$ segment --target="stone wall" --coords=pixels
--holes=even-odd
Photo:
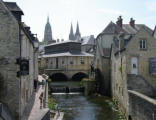
[[[19,34],[19,27],[18,23],[14,17],[4,5],[1,0],[0,2],[0,44],[0,53],[1,51],[0,58],[0,77],[1,75],[0,84],[0,102],[1,102],[7,106],[10,110],[13,117],[18,119],[19,117],[19,101],[20,89],[19,91],[20,80],[17,76],[17,71],[19,71],[19,65],[16,64],[16,59],[20,57],[20,53]]]
[[[155,120],[156,118],[156,101],[153,99],[138,92],[129,90],[128,93],[129,93],[130,111],[130,115],[133,120]]]

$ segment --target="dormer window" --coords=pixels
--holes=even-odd
[[[147,49],[146,40],[141,40],[140,43],[140,49],[143,50]]]

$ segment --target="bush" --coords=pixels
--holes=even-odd
[[[49,109],[52,110],[54,109],[55,103],[53,98],[49,97],[48,104]]]

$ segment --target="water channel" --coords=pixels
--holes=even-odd
[[[85,96],[81,93],[67,93],[69,94],[63,93],[53,93],[52,96],[58,104],[58,105],[61,110],[61,111],[65,112],[64,119],[65,120],[120,120],[120,116],[119,113],[110,98],[101,96],[91,96],[87,97]],[[79,86],[80,84],[80,82],[52,82],[50,86],[54,87],[69,86],[67,87]]]

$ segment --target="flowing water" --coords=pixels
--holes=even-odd
[[[65,120],[120,120],[119,118],[119,114],[113,103],[110,98],[101,96],[91,96],[87,97],[85,96],[81,93],[68,93],[70,94],[62,93],[55,93],[57,94],[52,94],[52,96],[58,104],[58,105],[61,110],[61,111],[65,112],[64,119]],[[74,86],[79,86],[79,82],[54,82],[50,85],[53,86],[60,86],[58,87],[65,86],[71,87]]]

